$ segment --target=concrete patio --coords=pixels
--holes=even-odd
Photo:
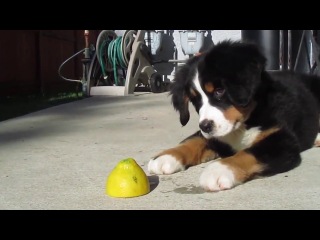
[[[186,171],[167,176],[150,176],[146,170],[148,159],[163,149],[174,146],[183,139],[196,131],[198,124],[197,114],[191,108],[191,120],[185,127],[181,127],[178,114],[173,110],[167,93],[156,94],[152,93],[137,93],[131,96],[96,96],[43,110],[10,120],[0,122],[0,209],[59,209],[144,210],[161,209],[178,210],[200,210],[247,209],[251,210],[266,209],[320,209],[320,148],[313,148],[302,153],[303,161],[299,167],[289,172],[263,179],[254,180],[231,190],[215,193],[204,192],[198,185],[200,173],[208,163],[190,168]],[[140,197],[124,199],[111,198],[105,194],[105,180],[118,161],[131,156],[143,167],[149,177],[152,192]]]

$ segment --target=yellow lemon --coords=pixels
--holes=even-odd
[[[106,182],[106,194],[112,197],[126,198],[133,197],[144,195],[150,192],[150,186],[148,178],[143,170],[137,163],[133,158],[128,158],[120,161],[119,162],[109,175]]]

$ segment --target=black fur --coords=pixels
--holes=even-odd
[[[170,94],[172,94],[172,103],[175,109],[175,110],[179,111],[180,117],[180,121],[183,126],[185,126],[189,120],[190,116],[188,107],[188,103],[190,98],[190,89],[189,87],[196,73],[197,64],[199,59],[198,57],[194,57],[189,60],[184,67],[183,67],[176,73],[175,80],[174,84],[170,85]]]
[[[261,70],[265,67],[266,60],[264,57],[254,45],[237,42],[225,41],[212,48],[211,51],[204,55],[203,59],[199,63],[198,69],[201,74],[201,80],[204,85],[207,81],[212,81],[213,76],[215,79],[215,85],[228,89],[227,93],[231,102],[235,105],[245,107],[251,101],[256,89],[260,82]]]
[[[226,92],[221,99],[217,99],[213,94],[207,93],[210,104],[223,110],[231,106],[244,107],[255,101],[256,106],[245,123],[247,129],[258,126],[262,131],[275,127],[281,129],[260,142],[244,150],[255,156],[258,161],[266,167],[262,175],[269,175],[289,170],[299,165],[301,160],[300,152],[312,147],[319,129],[320,89],[320,77],[281,71],[269,72],[265,70],[266,60],[255,45],[241,42],[224,41],[211,48],[208,52],[190,59],[177,73],[170,90],[173,106],[180,114],[181,125],[186,125],[189,119],[189,112],[186,100],[190,100],[198,113],[201,106],[201,97],[193,96],[190,92],[193,88],[192,81],[197,73],[202,88],[208,82],[212,82],[215,88],[224,88]],[[229,156],[236,152],[232,146],[227,146],[215,139],[211,139],[208,143],[208,148],[217,151],[220,156]]]

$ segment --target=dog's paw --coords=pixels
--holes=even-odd
[[[229,189],[233,187],[237,184],[235,178],[234,172],[230,169],[229,169],[227,165],[221,164],[220,161],[216,161],[207,166],[207,167],[203,172],[200,177],[200,186],[206,190],[207,191],[219,191]]]
[[[166,154],[164,155],[162,155],[154,159],[151,159],[148,164],[148,169],[149,173],[154,174],[172,174],[176,172],[184,170],[185,168],[181,163],[181,162],[177,160],[174,156]]]

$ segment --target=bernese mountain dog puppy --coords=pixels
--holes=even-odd
[[[150,160],[148,164],[148,171],[152,174],[172,174],[198,164],[213,160],[205,169],[200,176],[200,186],[207,191],[217,191],[229,189],[257,177],[269,176],[287,171],[298,166],[301,161],[300,152],[312,147],[318,134],[319,127],[320,77],[313,75],[300,74],[288,71],[265,71],[266,59],[255,44],[238,41],[225,40],[215,45],[205,53],[191,58],[178,70],[173,80],[170,90],[170,95],[174,109],[179,112],[181,125],[186,125],[189,119],[189,102],[191,102],[199,115],[199,131],[184,140],[175,147],[162,151]]]

